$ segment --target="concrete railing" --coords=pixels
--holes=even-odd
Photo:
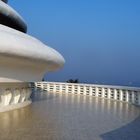
[[[37,82],[35,83],[31,83],[32,88],[33,90],[37,90],[39,89],[44,90],[50,92],[62,93],[77,94],[87,95],[97,97],[113,100],[125,102],[137,105],[140,105],[140,88],[131,87],[123,86],[117,86],[105,85],[87,84],[82,84],[68,83],[50,82]]]
[[[26,106],[30,104],[31,104],[31,98],[30,98],[32,91],[30,87],[30,84],[29,83],[19,82],[18,83],[14,82],[12,83],[0,83],[0,112],[3,112],[15,109],[21,108]]]

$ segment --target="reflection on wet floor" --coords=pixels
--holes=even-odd
[[[38,91],[32,95],[33,104],[29,106],[22,109],[12,111],[0,114],[0,123],[1,121],[0,130],[0,140],[48,140],[97,140],[99,139],[112,140],[108,138],[116,135],[110,135],[113,133],[108,133],[117,130],[132,123],[139,115],[139,108],[125,103],[118,102],[86,96],[81,95],[53,93],[41,92]],[[121,137],[118,138],[121,140]]]

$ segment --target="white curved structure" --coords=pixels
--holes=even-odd
[[[62,67],[64,63],[64,60],[62,56],[57,52],[53,49],[45,45],[36,39],[30,36],[23,33],[10,28],[2,25],[0,25],[0,66],[2,66],[0,72],[0,81],[4,81],[8,82],[15,81],[24,81],[28,82],[33,81],[41,81],[42,78],[45,72],[53,71]],[[8,37],[8,42],[7,40]]]
[[[3,112],[11,110],[16,109],[27,106],[28,105],[31,103],[30,94],[31,96],[31,90],[28,83],[18,82],[19,83],[14,82],[12,83],[0,83],[0,112]]]
[[[29,99],[31,92],[32,91],[28,89],[29,84],[24,82],[42,81],[41,80],[45,73],[50,71],[54,71],[62,67],[64,63],[64,58],[58,52],[51,48],[47,46],[38,40],[26,34],[25,34],[27,30],[27,26],[25,22],[21,16],[13,9],[6,4],[8,0],[1,0],[0,3],[0,83],[1,81],[0,86],[4,84],[4,88],[1,92],[0,97],[1,100],[0,105],[0,111],[3,110],[7,110],[13,108],[22,107],[21,103],[24,106],[32,102]],[[12,82],[21,82],[19,83],[21,84],[17,83],[12,84]],[[7,83],[4,82],[9,82]],[[12,85],[13,87],[10,86]],[[6,109],[3,108],[8,108]]]
[[[12,8],[6,4],[4,2],[0,1],[0,23],[5,25],[9,27],[11,27],[20,31],[25,32],[27,31],[27,26],[25,22],[21,16]]]
[[[105,85],[87,84],[83,84],[69,83],[51,82],[35,82],[37,83],[32,83],[32,89],[35,90],[39,89],[40,90],[44,90],[50,92],[61,93],[72,94],[83,95],[87,95],[95,97],[107,99],[117,101],[119,101],[136,105],[140,105],[140,88],[135,87],[119,86]]]

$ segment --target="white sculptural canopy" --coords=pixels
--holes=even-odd
[[[9,1],[7,0],[0,0],[6,3]]]
[[[16,11],[6,4],[9,1],[5,0],[0,0],[0,82],[9,82],[18,81],[27,82],[40,81],[46,72],[48,72],[56,70],[62,67],[64,63],[64,58],[58,52],[44,44],[40,41],[24,33],[27,31],[27,26],[24,20],[23,19]]]
[[[12,8],[6,4],[1,1],[0,2],[0,24],[2,24],[9,27],[13,28],[22,32],[27,32],[27,26],[25,22],[21,16]]]
[[[40,81],[42,78],[45,72],[53,71],[58,69],[62,67],[64,63],[64,59],[58,52],[51,48],[47,46],[38,40],[28,35],[3,25],[0,25],[0,65],[1,67],[0,72],[0,76],[4,78],[4,77],[10,79],[14,79],[17,81]]]

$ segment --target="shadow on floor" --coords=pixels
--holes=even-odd
[[[140,140],[140,116],[138,117],[132,122],[127,125],[124,126],[120,128],[110,132],[106,133],[102,135],[101,136],[102,139],[105,140]]]

